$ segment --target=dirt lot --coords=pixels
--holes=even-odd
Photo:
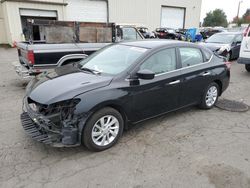
[[[203,111],[194,107],[166,115],[143,123],[125,132],[120,142],[114,147],[109,150],[99,153],[91,153],[83,147],[73,148],[52,148],[36,142],[27,137],[21,126],[19,118],[21,111],[22,98],[25,92],[24,83],[16,76],[11,63],[17,60],[16,49],[0,49],[0,187],[54,187],[105,187],[109,188],[114,187],[136,188],[145,187],[161,187],[210,188],[214,187],[219,188],[250,188],[250,111],[243,113],[236,113],[224,111],[215,108],[209,111]],[[250,74],[246,73],[243,66],[233,63],[231,85],[222,97],[228,99],[241,100],[250,105]]]

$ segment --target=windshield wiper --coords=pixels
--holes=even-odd
[[[88,72],[89,72],[96,75],[96,74],[100,74],[102,73],[96,70],[93,70],[85,67],[81,67],[81,70]]]

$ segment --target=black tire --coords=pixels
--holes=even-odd
[[[202,100],[199,106],[201,109],[208,109],[206,110],[213,108],[216,103],[218,100],[220,92],[221,89],[217,83],[213,82],[214,83],[209,84],[204,93],[202,97]],[[216,87],[217,91],[217,95],[216,99],[212,105],[211,106],[207,104],[206,99],[207,101],[207,96],[208,92],[212,87]]]
[[[89,150],[94,151],[102,151],[107,149],[110,148],[116,144],[118,140],[121,136],[123,132],[124,125],[124,121],[121,114],[116,110],[110,107],[106,107],[94,113],[87,122],[84,128],[82,136],[82,141],[83,143]],[[95,144],[92,138],[92,131],[94,126],[97,121],[103,117],[107,116],[109,115],[113,116],[118,120],[119,124],[119,131],[117,135],[114,140],[107,145],[103,146],[98,146],[100,145]],[[105,139],[106,141],[106,138]]]
[[[246,72],[250,72],[250,64],[246,64],[245,67],[245,69],[248,71]]]

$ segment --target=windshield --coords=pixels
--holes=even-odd
[[[206,40],[206,42],[211,43],[217,43],[228,44],[232,42],[235,36],[234,34],[215,34],[213,35]]]
[[[143,53],[147,51],[147,49],[143,48],[136,47],[123,45],[113,45],[100,51],[92,55],[80,62],[80,67],[83,71],[84,70],[88,69],[100,74],[104,73],[105,74],[116,75],[120,73],[125,70],[139,58]]]

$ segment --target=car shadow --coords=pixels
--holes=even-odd
[[[130,138],[135,136],[141,132],[149,129],[152,128],[152,125],[157,126],[161,126],[161,122],[168,118],[176,118],[180,117],[185,113],[189,111],[194,111],[199,110],[198,108],[194,106],[195,107],[189,107],[178,110],[174,112],[167,113],[151,119],[132,125],[130,125],[128,129],[125,130],[120,140],[116,145],[109,149],[105,151],[98,153],[104,153],[105,156],[108,153],[114,153],[118,150],[122,149],[122,147],[123,143],[127,141],[125,140],[130,140]],[[83,145],[75,147],[60,147],[62,148],[52,147],[35,141],[30,138],[31,139],[28,139],[29,144],[34,145],[31,147],[37,147],[44,152],[47,152],[48,155],[52,155],[61,156],[60,158],[65,158],[72,157],[76,158],[78,156],[80,157],[92,155],[97,153],[89,150],[84,146]]]

